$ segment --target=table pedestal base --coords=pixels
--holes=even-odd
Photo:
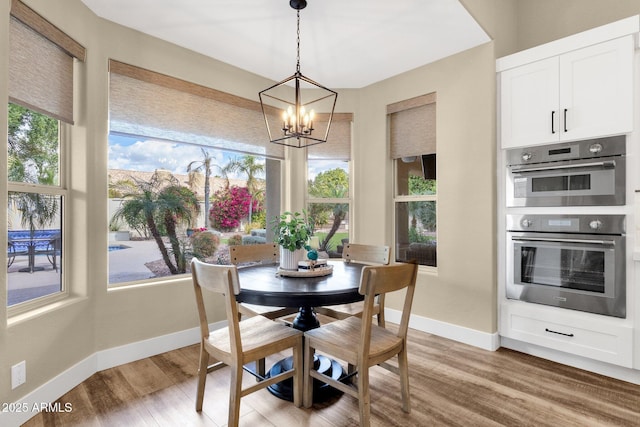
[[[300,330],[304,332],[313,329],[320,327],[320,323],[318,320],[312,307],[304,306],[299,309],[298,315],[293,319],[292,325],[295,329]]]
[[[344,374],[342,366],[336,361],[321,355],[314,356],[314,369],[338,381]],[[313,398],[314,402],[323,402],[334,396],[343,393],[316,379],[314,379],[314,383]],[[267,387],[272,394],[284,400],[293,401],[293,380],[290,378]],[[279,374],[292,368],[293,364],[293,357],[288,357],[274,364],[266,375],[267,378]]]

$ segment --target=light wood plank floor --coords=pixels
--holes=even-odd
[[[381,368],[373,367],[371,381],[372,426],[640,426],[640,386],[612,379],[505,349],[490,352],[417,331],[410,331],[410,381],[412,405],[411,415],[401,411],[399,383],[396,376]],[[71,403],[73,410],[68,413],[39,413],[24,425],[31,426],[221,426],[226,425],[229,369],[218,370],[208,376],[203,413],[195,413],[195,401],[198,346],[190,346],[97,373],[59,399],[62,404]],[[253,427],[266,426],[302,426],[325,427],[358,425],[357,401],[345,395],[311,409],[300,409],[261,390],[242,399],[240,425]],[[245,375],[245,381],[255,381],[250,375]]]

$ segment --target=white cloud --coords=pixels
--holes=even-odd
[[[109,169],[116,169],[147,171],[153,171],[157,169],[164,169],[173,173],[185,174],[189,162],[203,159],[201,148],[193,145],[151,140],[138,140],[132,143],[123,143],[110,141],[109,150]],[[218,150],[207,150],[214,159],[213,164],[224,165],[229,159],[224,153]],[[214,175],[218,172],[214,170]]]

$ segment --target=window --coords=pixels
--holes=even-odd
[[[389,117],[391,156],[394,161],[394,173],[395,253],[397,261],[416,260],[419,264],[433,267],[437,267],[437,227],[436,134],[435,129],[436,97],[433,93],[387,106],[387,112]]]
[[[283,147],[268,143],[262,114],[258,103],[154,72],[111,60],[110,69],[109,204],[109,286],[117,286],[187,273],[190,258],[197,257],[211,263],[228,264],[228,244],[266,242],[269,237],[268,218],[277,216],[280,209],[280,178]]]
[[[62,213],[66,192],[59,186],[59,121],[15,104],[9,104],[8,186],[8,222],[7,259],[8,307],[35,299],[62,292]]]
[[[307,153],[307,168],[308,184],[307,209],[315,227],[314,236],[318,238],[317,243],[320,250],[326,252],[328,257],[342,257],[342,246],[349,238],[349,229],[351,198],[350,172],[351,130],[352,114],[334,114],[329,136],[327,142],[309,147]]]
[[[12,307],[11,313],[16,313],[53,300],[66,294],[63,277],[64,265],[64,210],[68,195],[63,168],[68,127],[73,124],[73,80],[74,58],[84,61],[85,49],[18,0],[13,1],[11,7],[9,54],[8,156],[7,174],[8,186],[7,261],[7,305]]]

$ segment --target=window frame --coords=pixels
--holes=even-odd
[[[71,142],[71,125],[58,119],[58,139],[59,177],[57,185],[46,185],[11,181],[7,180],[7,192],[20,192],[50,195],[61,197],[61,210],[62,214],[60,218],[61,226],[62,245],[60,261],[60,290],[54,293],[22,302],[11,306],[7,306],[8,317],[16,316],[69,298],[70,293],[67,276],[67,255],[66,244],[71,236],[66,224],[68,224],[69,200],[70,191],[68,190],[67,173],[68,157],[67,159],[68,148]],[[7,293],[8,291],[8,277],[7,279]]]
[[[392,162],[392,184],[393,188],[392,199],[392,209],[394,258],[398,261],[398,219],[397,215],[399,203],[420,202],[435,202],[436,240],[436,266],[420,264],[420,269],[426,271],[437,272],[438,267],[437,256],[438,251],[437,244],[439,232],[438,221],[438,188],[436,175],[436,194],[414,195],[402,195],[400,189],[399,164],[404,156],[419,157],[423,159],[425,155],[435,155],[437,176],[437,131],[436,127],[437,105],[437,92],[433,92],[387,105],[387,130],[390,158]],[[419,115],[420,111],[424,111],[425,116]],[[403,114],[402,119],[396,114]],[[394,130],[394,122],[398,127]]]
[[[353,157],[352,153],[353,147],[352,141],[353,139],[352,135],[353,118],[351,114],[345,112],[342,119],[349,121],[349,159],[344,159],[339,156],[336,158],[327,157],[317,158],[310,158],[310,153],[309,148],[305,149],[305,206],[308,212],[310,204],[342,204],[346,203],[348,207],[348,216],[349,220],[348,227],[348,237],[349,241],[353,241],[353,200],[354,188],[353,165]],[[309,192],[309,170],[310,162],[321,162],[324,161],[341,161],[347,163],[347,171],[349,183],[349,190],[346,198],[328,198],[310,197]],[[317,151],[320,147],[316,146],[313,150]]]
[[[393,207],[392,211],[393,225],[393,232],[392,230],[395,258],[397,262],[397,252],[396,254],[397,244],[397,235],[396,231],[397,219],[398,219],[396,215],[398,203],[419,202],[434,202],[436,207],[436,224],[438,223],[438,190],[435,194],[423,195],[400,195],[397,162],[402,161],[401,159],[393,159],[392,163],[393,179]],[[436,266],[431,266],[420,264],[419,269],[433,272],[437,272],[438,264],[436,261]],[[436,225],[436,243],[439,237],[439,227]],[[436,246],[436,255],[438,250],[437,245]],[[436,156],[436,163],[437,161],[437,154]]]

